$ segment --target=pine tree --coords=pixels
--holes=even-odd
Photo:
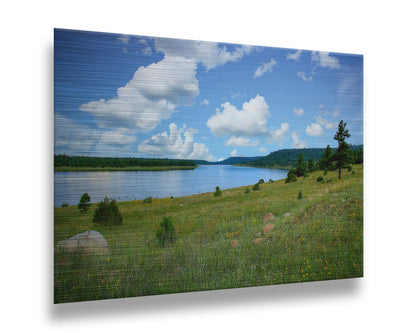
[[[332,167],[332,147],[331,149],[329,145],[327,145],[326,150],[325,150],[320,162],[321,166],[321,169],[326,170],[330,170]]]
[[[349,131],[346,128],[347,123],[344,123],[342,119],[339,124],[338,129],[334,137],[334,140],[338,141],[338,147],[335,153],[332,158],[335,162],[336,166],[338,169],[338,178],[341,179],[341,171],[342,167],[346,165],[350,160],[350,153],[349,155],[350,145],[344,141],[345,139],[350,137]]]
[[[306,174],[307,168],[307,164],[304,159],[302,154],[300,153],[298,157],[298,160],[296,164],[296,174],[298,177],[307,175]]]

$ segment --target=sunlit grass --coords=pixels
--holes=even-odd
[[[111,255],[93,257],[80,254],[55,253],[55,303],[65,302],[216,289],[333,279],[359,277],[363,276],[363,175],[362,165],[355,165],[352,172],[343,172],[342,180],[338,182],[336,171],[323,176],[323,172],[316,172],[293,183],[284,184],[284,180],[261,184],[260,190],[245,193],[246,187],[222,190],[222,196],[216,197],[211,193],[175,198],[153,199],[151,204],[144,204],[142,200],[118,203],[123,217],[123,226],[109,227],[93,225],[92,220],[95,204],[84,215],[74,206],[55,209],[55,243],[87,230],[97,230],[107,239]],[[177,235],[176,243],[161,248],[155,235],[164,216],[170,216]],[[265,235],[260,235],[265,224],[261,217],[271,212],[277,219],[271,221],[275,228]],[[265,238],[254,245],[253,239]],[[320,175],[325,179],[321,182],[315,181]],[[299,190],[304,195],[298,200]],[[284,218],[285,213],[291,214]]]

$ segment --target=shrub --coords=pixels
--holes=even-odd
[[[319,182],[323,182],[323,180],[324,180],[322,176],[320,176],[316,179],[318,183]]]
[[[258,184],[263,184],[264,183],[264,179],[259,179]]]
[[[64,202],[63,202],[61,206],[62,207],[68,207],[68,203]]]
[[[352,166],[351,165],[347,165],[346,167],[349,173],[350,172],[352,171]]]
[[[326,168],[324,171],[324,175],[327,175],[328,171]]]
[[[78,205],[78,209],[83,213],[87,212],[91,205],[90,201],[91,199],[87,192],[82,195],[82,196]]]
[[[94,214],[93,222],[97,224],[108,225],[122,225],[122,216],[120,212],[117,204],[114,199],[111,200],[107,197],[105,197],[104,200],[99,202]]]
[[[218,197],[222,195],[222,191],[221,191],[219,186],[216,186],[216,189],[214,193],[214,197]]]
[[[302,192],[300,189],[297,199],[300,200],[303,198]]]
[[[257,191],[260,190],[260,187],[258,183],[256,183],[253,187],[253,191]]]
[[[273,179],[268,179],[270,180],[267,182],[272,183],[274,182]]]
[[[250,189],[248,188],[247,187],[244,193],[246,194],[250,193]]]
[[[161,223],[160,224],[160,228],[157,230],[156,235],[157,239],[158,239],[161,246],[165,246],[169,243],[172,243],[176,241],[176,233],[172,223],[172,221],[170,217],[163,217],[163,219]]]
[[[150,196],[148,197],[146,197],[143,201],[143,203],[152,203],[152,197]]]
[[[297,181],[296,172],[296,170],[294,169],[290,169],[287,175],[287,177],[285,181],[285,183],[293,182]]]

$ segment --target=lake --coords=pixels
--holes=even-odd
[[[288,170],[244,167],[240,167],[228,165],[203,165],[193,170],[149,171],[127,171],[105,172],[54,172],[54,206],[61,206],[63,202],[73,205],[78,204],[81,196],[85,192],[89,194],[92,202],[98,202],[106,196],[113,198],[118,201],[137,200],[150,196],[153,198],[176,197],[215,191],[215,186],[220,186],[221,190],[237,187],[252,185],[262,178],[266,182],[270,179],[277,180],[286,178]]]

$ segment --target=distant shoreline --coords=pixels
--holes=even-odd
[[[180,170],[193,170],[199,166],[155,166],[151,167],[139,166],[135,166],[133,167],[54,167],[54,172],[105,172],[128,171],[159,171]]]

